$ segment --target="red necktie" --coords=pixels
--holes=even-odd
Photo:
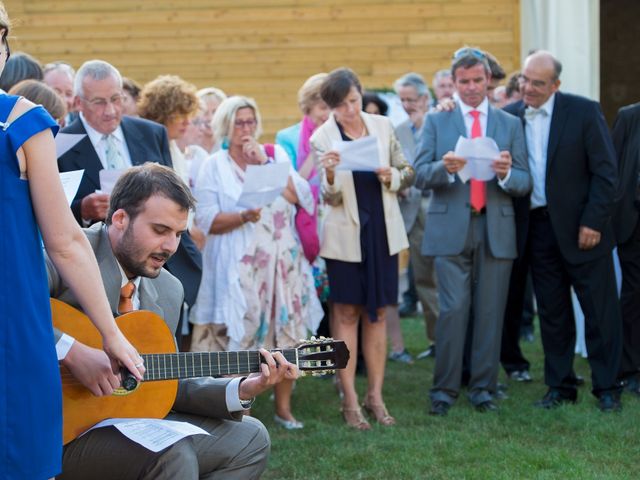
[[[470,181],[470,202],[472,207],[476,212],[480,212],[486,205],[486,182],[478,180],[472,179]],[[482,130],[479,117],[481,113],[475,109],[469,112],[473,119],[471,130],[471,138],[482,137]]]
[[[121,289],[121,291],[119,303],[118,310],[120,314],[124,314],[133,311],[133,305],[132,298],[134,294],[135,290],[135,285],[132,281],[128,281]]]

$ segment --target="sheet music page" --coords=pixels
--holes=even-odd
[[[55,137],[56,153],[56,157],[59,158],[72,148],[86,136],[86,134],[80,134],[58,133]]]
[[[474,139],[470,139],[460,136],[455,147],[455,155],[466,158],[467,163],[458,174],[462,182],[466,183],[470,177],[476,180],[488,181],[495,177],[495,173],[492,168],[492,164],[494,160],[500,157],[500,151],[494,139],[487,137],[479,137]]]
[[[75,197],[81,182],[84,173],[84,169],[80,170],[59,173],[59,175],[68,204],[70,205]]]
[[[238,200],[237,205],[244,208],[254,209],[264,207],[274,201],[283,191],[287,185],[289,170],[291,167],[290,163],[280,162],[282,163],[272,163],[264,165],[248,165],[246,170],[242,193]]]
[[[374,171],[380,167],[377,143],[376,137],[371,136],[367,136],[353,141],[334,141],[332,148],[340,153],[340,161],[335,170],[364,171]]]
[[[180,440],[188,436],[199,434],[209,435],[209,433],[202,429],[186,422],[181,422],[159,419],[137,418],[139,419],[123,418],[115,418],[105,420],[97,424],[82,434],[94,429],[113,426],[119,430],[123,435],[151,451],[158,452],[174,444]]]

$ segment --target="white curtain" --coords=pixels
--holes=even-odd
[[[599,0],[521,0],[521,58],[524,60],[531,49],[547,49],[563,63],[563,71],[561,77],[563,91],[583,95],[599,101],[600,80],[599,75],[600,41],[599,36]]]

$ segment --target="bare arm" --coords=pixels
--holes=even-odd
[[[255,209],[251,210],[246,210],[239,212],[222,212],[217,214],[208,233],[215,234],[222,234],[227,233],[243,226],[247,222],[257,222],[260,218],[260,209]]]
[[[104,349],[111,358],[120,362],[135,375],[141,379],[144,368],[134,367],[142,361],[135,349],[124,337],[115,323],[108,303],[96,260],[87,239],[76,222],[67,204],[61,184],[58,180],[58,173],[55,155],[55,144],[50,130],[45,130],[33,136],[22,145],[32,202],[39,227],[49,255],[61,276],[71,289],[85,312],[96,326],[102,336]],[[25,102],[19,107],[25,110],[30,106]]]

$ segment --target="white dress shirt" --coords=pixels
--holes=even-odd
[[[532,209],[545,206],[547,205],[545,190],[547,155],[550,127],[555,100],[555,92],[538,110],[528,106],[525,111],[525,131],[529,168],[533,183],[530,208]]]
[[[480,112],[479,119],[481,127],[482,135],[484,138],[486,134],[489,103],[487,98],[485,97],[481,104],[474,108],[466,104],[460,100],[458,102],[464,122],[466,131],[467,138],[471,138],[471,132],[474,119],[470,112],[476,110]]]
[[[79,116],[82,123],[93,146],[104,169],[108,169],[106,154],[107,143],[103,134],[99,132],[89,125],[82,112]],[[121,126],[119,125],[111,134],[115,138],[117,147],[124,163],[127,168],[132,166],[131,158]]]

